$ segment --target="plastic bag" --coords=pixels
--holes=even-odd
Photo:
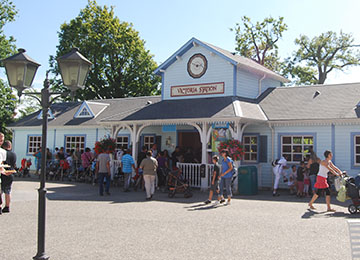
[[[336,199],[341,202],[345,202],[346,200],[346,187],[343,185],[341,185],[341,187],[339,189]]]
[[[336,177],[334,180],[334,186],[337,192],[338,191],[339,191],[341,187],[342,184],[341,179],[340,177]]]

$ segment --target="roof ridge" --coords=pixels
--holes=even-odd
[[[115,100],[127,100],[136,99],[145,98],[143,99],[148,98],[152,98],[161,97],[161,95],[156,95],[152,96],[146,96],[130,97],[126,97],[120,98],[122,97],[117,98],[105,99],[97,99],[87,100],[85,101],[92,102],[96,102],[101,101],[103,102]]]
[[[304,85],[288,86],[283,86],[275,88],[277,89],[284,89],[301,88],[307,88],[324,87],[330,87],[343,85],[354,85],[359,84],[360,86],[360,82],[353,82],[351,83],[343,83],[325,84],[308,85]]]

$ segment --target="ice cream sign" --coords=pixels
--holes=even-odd
[[[199,84],[193,85],[188,85],[172,86],[171,89],[171,97],[187,96],[200,95],[204,95],[223,94],[224,92],[224,82],[218,82],[216,83]]]

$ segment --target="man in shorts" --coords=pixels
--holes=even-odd
[[[0,132],[0,164],[3,164],[6,159],[6,150],[2,149],[1,147],[4,141],[4,134]],[[0,167],[0,175],[3,176],[1,175],[5,174],[5,169],[2,167]],[[2,210],[1,206],[0,207],[0,215],[2,214]],[[0,195],[0,204],[1,205],[2,204],[2,200]],[[1,195],[1,187],[0,189],[0,193]],[[0,179],[0,184],[1,182],[1,177]]]
[[[5,206],[2,210],[3,213],[9,213],[10,211],[10,196],[13,179],[12,173],[8,173],[10,174],[1,174],[1,197],[3,192],[4,194],[5,192]],[[12,145],[11,141],[6,141],[4,142],[3,147],[6,151],[6,157],[5,164],[10,166],[11,167],[7,170],[14,170],[16,167],[16,155],[12,150]],[[0,209],[2,205],[1,200],[0,199]]]
[[[208,200],[205,201],[205,204],[210,204],[214,193],[216,192],[218,199],[215,203],[216,204],[218,204],[220,199],[219,194],[219,178],[220,168],[218,163],[219,159],[220,158],[216,155],[212,157],[212,160],[214,164],[214,168],[213,173],[211,180],[211,185],[210,189],[209,196]]]

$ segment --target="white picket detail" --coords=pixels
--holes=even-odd
[[[210,187],[211,181],[210,179],[214,166],[213,164],[206,164],[205,167],[205,178],[201,178],[200,170],[201,164],[191,163],[177,163],[177,167],[181,169],[183,177],[188,181],[191,187],[206,189]]]

